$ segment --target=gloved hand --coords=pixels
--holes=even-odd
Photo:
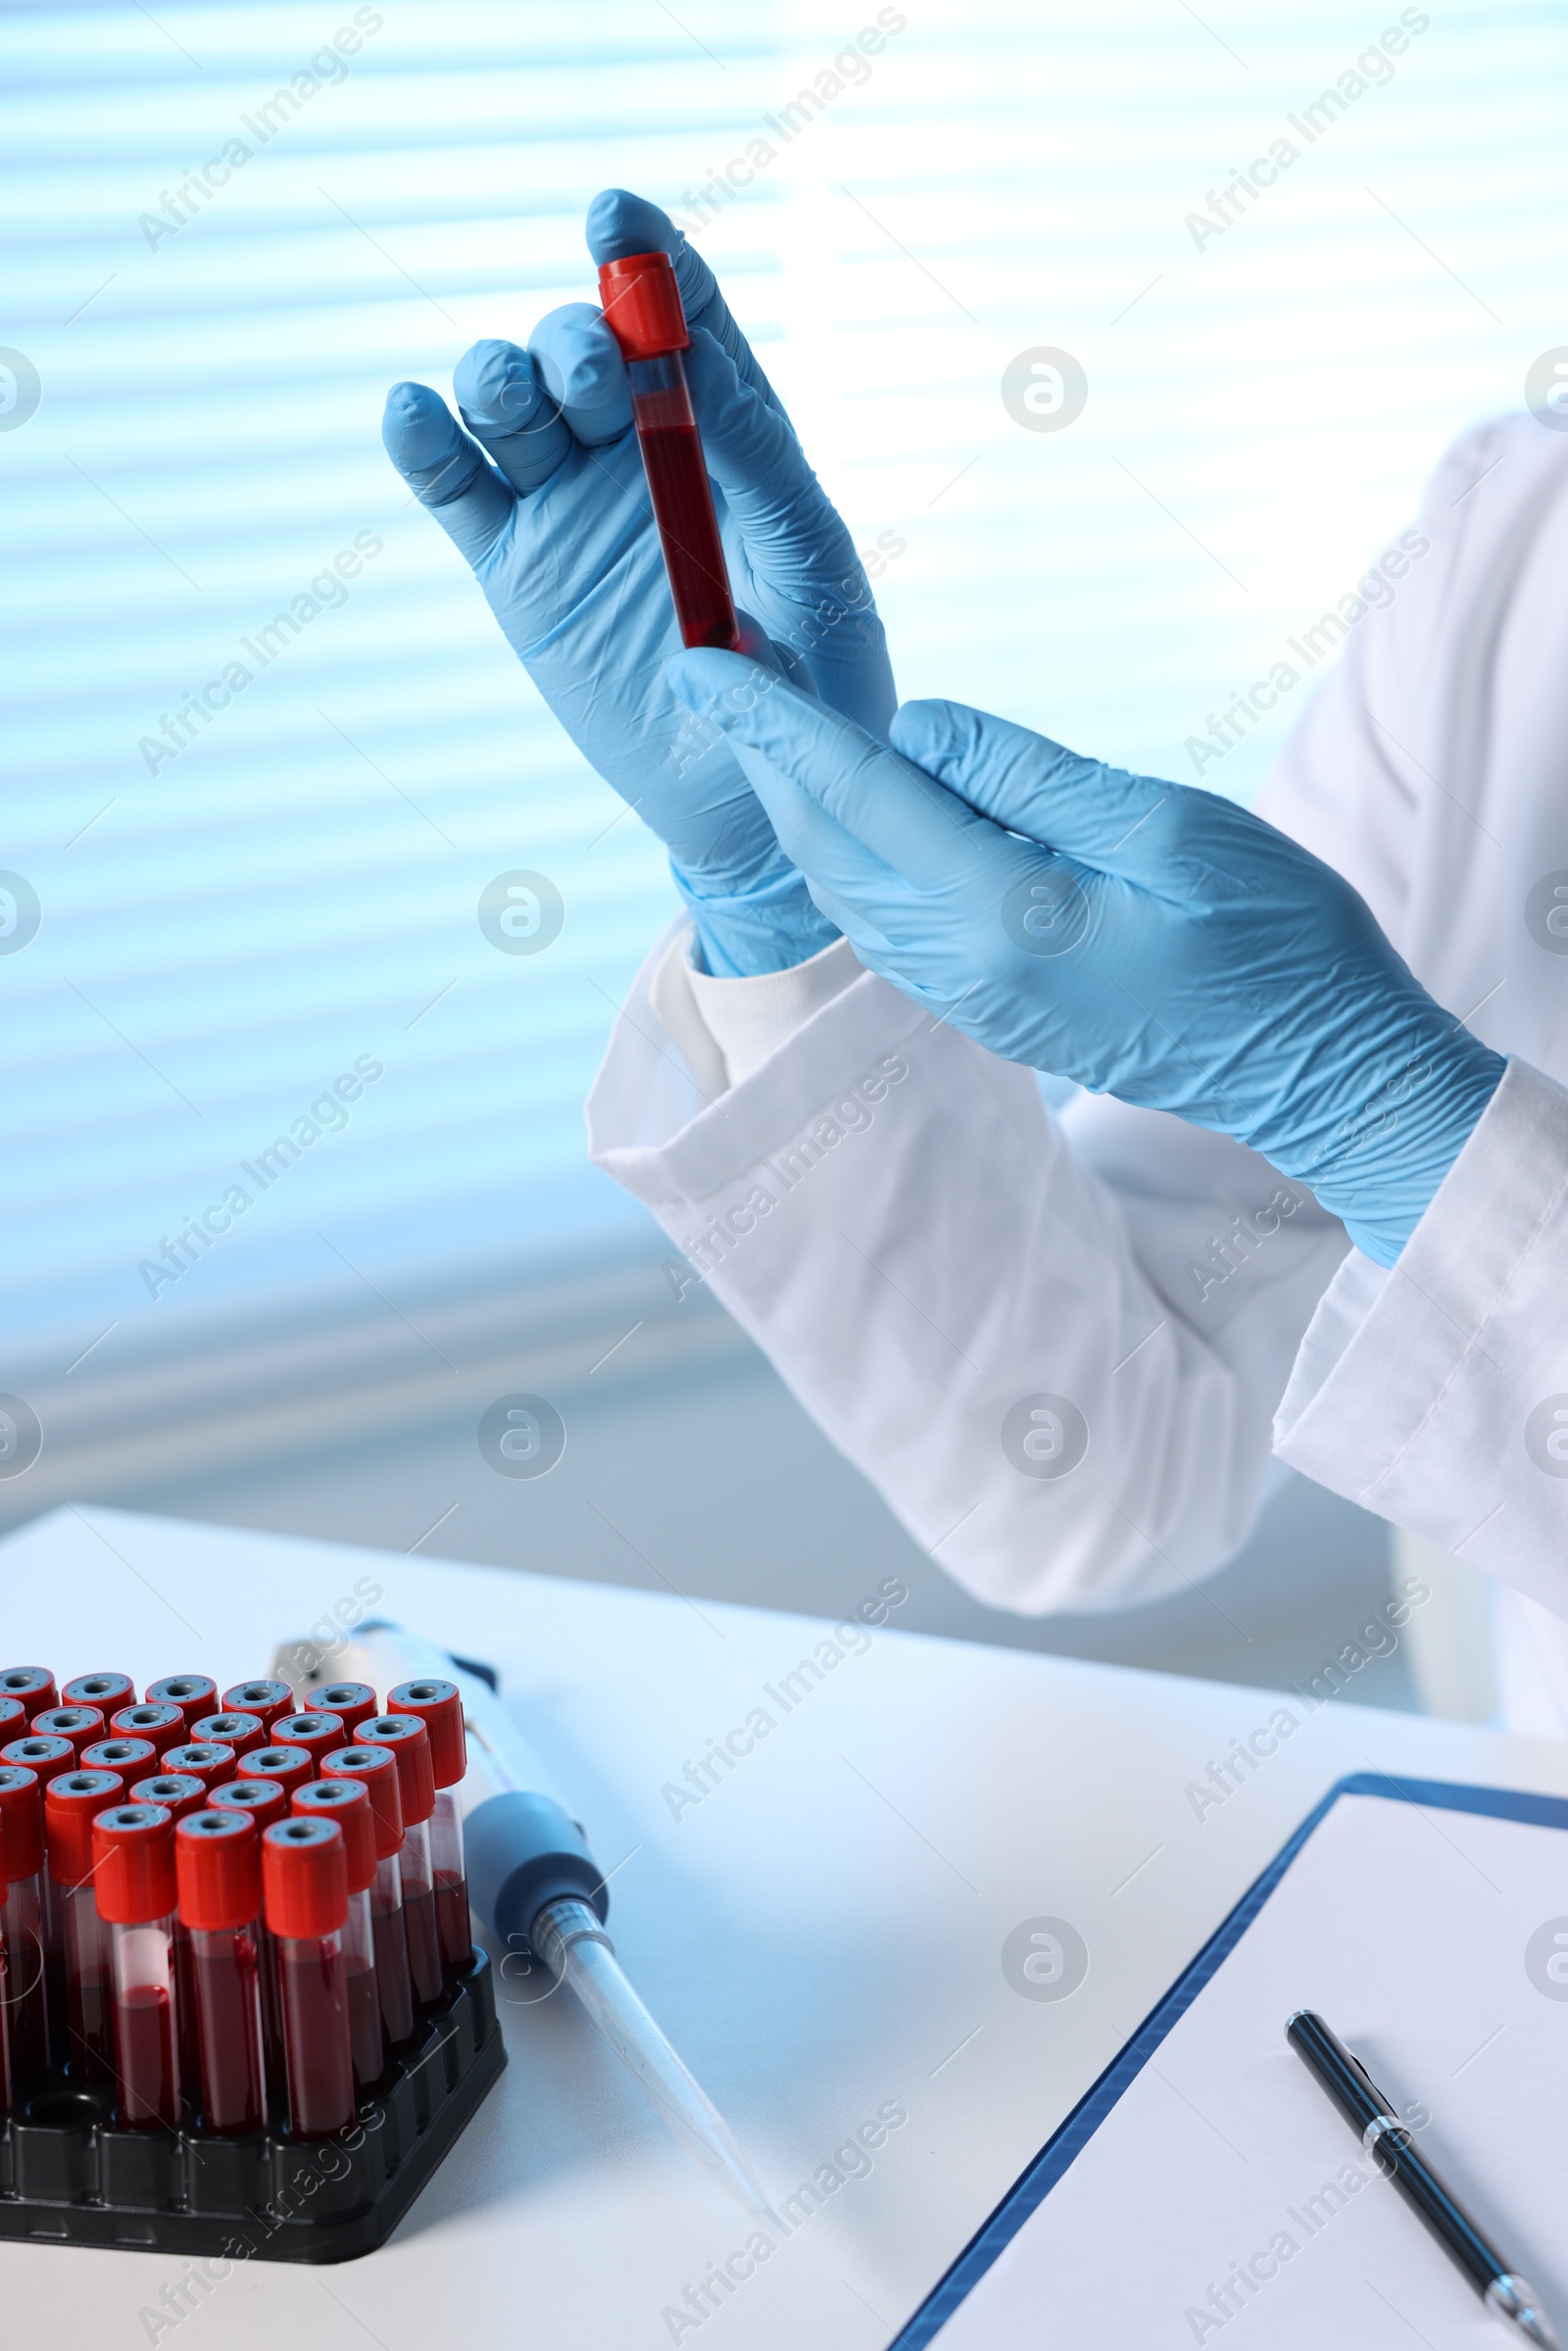
[[[1504,1064],[1424,992],[1348,882],[1283,834],[1213,793],[1110,769],[1003,719],[942,700],[904,705],[891,725],[892,750],[740,655],[692,650],[667,665],[677,692],[722,727],[817,902],[847,935],[860,960],[1000,1055],[1235,1136],[1312,1190],[1368,1256],[1392,1265],[1489,1101]]]
[[[382,433],[393,463],[468,561],[503,630],[556,715],[597,769],[669,846],[675,881],[696,915],[708,969],[719,976],[774,970],[802,960],[831,941],[834,927],[812,903],[721,737],[695,728],[662,677],[662,660],[680,644],[616,345],[597,309],[579,303],[550,315],[523,351],[509,342],[481,341],[459,364],[454,382],[466,435],[435,393],[414,382],[392,388]],[[685,360],[736,602],[752,655],[880,735],[895,708],[891,671],[868,582],[848,532],[812,474],[781,406],[729,314],[710,269],[658,207],[613,189],[590,206],[586,239],[595,262],[659,248],[671,254],[693,341]]]

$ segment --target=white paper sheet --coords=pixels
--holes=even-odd
[[[1568,1995],[1526,1959],[1534,1936],[1555,1919],[1568,1939],[1568,1834],[1555,1830],[1367,1795],[1338,1800],[1254,1921],[1071,2166],[934,2339],[942,2351],[1324,2351],[1328,2345],[1394,2351],[1502,2351],[1509,2338],[1361,2148],[1283,2035],[1295,2008],[1317,2008],[1397,2107],[1422,2123],[1416,2142],[1501,2251],[1534,2285],[1568,2342]]]

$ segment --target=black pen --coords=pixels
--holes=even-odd
[[[1358,2059],[1344,2046],[1318,2014],[1299,2009],[1287,2020],[1286,2035],[1335,2105],[1360,2137],[1362,2147],[1409,2204],[1481,2295],[1489,2311],[1509,2323],[1524,2340],[1546,2351],[1558,2351],[1557,2339],[1533,2290],[1499,2255],[1415,2148],[1411,2134]]]

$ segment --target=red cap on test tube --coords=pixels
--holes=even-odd
[[[288,1818],[266,1829],[262,1840],[264,1901],[267,1927],[280,1939],[320,1938],[341,1930],[347,1920],[349,1895],[345,1838],[340,1825],[330,1818]]]
[[[159,1805],[170,1811],[176,1822],[206,1805],[207,1789],[203,1781],[193,1774],[165,1772],[132,1783],[126,1791],[127,1800],[134,1803]]]
[[[62,1771],[72,1769],[79,1759],[69,1738],[29,1734],[0,1748],[0,1765],[23,1767],[35,1775],[41,1788]]]
[[[227,1744],[239,1757],[269,1742],[259,1716],[223,1710],[200,1718],[189,1727],[192,1741]]]
[[[122,1673],[99,1671],[78,1676],[66,1684],[61,1690],[61,1703],[67,1705],[84,1705],[96,1707],[106,1716],[134,1701],[135,1690],[131,1678]]]
[[[23,1735],[26,1729],[27,1719],[26,1711],[19,1697],[0,1697],[0,1742]]]
[[[64,1705],[42,1710],[32,1718],[28,1729],[34,1736],[63,1737],[70,1740],[74,1753],[104,1735],[104,1716],[99,1708],[88,1705]]]
[[[306,1751],[311,1757],[314,1771],[321,1755],[345,1743],[349,1737],[339,1716],[322,1711],[303,1711],[277,1719],[272,1728],[272,1744],[276,1746],[293,1746]]]
[[[276,1820],[288,1817],[289,1791],[276,1780],[241,1780],[214,1788],[208,1798],[209,1808],[220,1810],[245,1810],[257,1821],[258,1835]]]
[[[312,1694],[319,1711],[337,1715],[344,1724],[344,1741],[353,1741],[361,1724],[378,1712],[377,1694],[370,1686],[354,1682],[338,1682],[317,1688]]]
[[[54,1675],[49,1669],[40,1667],[16,1667],[0,1670],[0,1696],[16,1697],[28,1717],[59,1702],[59,1695]]]
[[[111,1718],[107,1727],[112,1737],[146,1739],[161,1756],[169,1746],[186,1741],[186,1721],[182,1709],[172,1702],[162,1703],[143,1701],[122,1708]]]
[[[357,1779],[322,1779],[312,1782],[295,1791],[290,1805],[293,1815],[302,1818],[329,1817],[338,1821],[344,1832],[349,1893],[365,1892],[375,1881],[378,1857],[376,1845],[375,1817],[365,1782]]]
[[[36,1874],[42,1868],[44,1849],[41,1784],[35,1772],[19,1765],[0,1765],[0,1832],[4,1837],[7,1882],[12,1886]]]
[[[158,1750],[150,1739],[131,1737],[114,1737],[93,1742],[80,1748],[77,1760],[83,1769],[106,1769],[118,1772],[127,1781],[158,1771],[160,1761]]]
[[[598,273],[602,311],[625,362],[646,360],[690,348],[690,337],[670,256],[658,251],[624,257],[602,264]]]
[[[423,1678],[404,1683],[388,1693],[387,1716],[411,1715],[424,1722],[429,1740],[434,1787],[439,1789],[460,1785],[466,1771],[466,1729],[462,1696],[457,1685],[447,1679]]]
[[[391,1745],[356,1745],[336,1750],[321,1758],[320,1777],[323,1783],[346,1778],[364,1784],[371,1808],[377,1858],[385,1859],[397,1854],[403,1842],[404,1831],[400,1777],[396,1752]]]
[[[44,1801],[45,1835],[50,1871],[58,1886],[74,1889],[89,1880],[93,1872],[92,1825],[97,1813],[118,1803],[124,1790],[120,1775],[104,1770],[74,1770],[59,1775],[46,1788]]]
[[[236,1760],[233,1748],[220,1742],[195,1741],[169,1747],[161,1760],[163,1769],[171,1774],[195,1776],[208,1788],[233,1777]]]
[[[149,1685],[144,1694],[148,1703],[172,1703],[179,1706],[188,1726],[205,1715],[218,1709],[220,1703],[216,1682],[211,1677],[195,1674],[175,1674]]]
[[[269,1739],[276,1717],[295,1711],[294,1693],[289,1684],[277,1679],[259,1678],[234,1685],[222,1693],[221,1704],[226,1711],[247,1713],[259,1718]]]
[[[274,1744],[251,1751],[243,1758],[243,1776],[249,1780],[276,1781],[289,1795],[296,1788],[309,1782],[314,1772],[314,1761],[308,1749],[299,1745]]]
[[[429,1819],[434,1809],[436,1785],[432,1764],[429,1735],[423,1722],[416,1716],[391,1712],[363,1724],[358,1744],[388,1746],[396,1758],[405,1829]]]
[[[124,1803],[96,1814],[92,1831],[95,1892],[100,1915],[113,1924],[137,1925],[159,1920],[175,1911],[177,1898],[172,1816],[165,1806]]]
[[[189,1931],[220,1932],[240,1929],[255,1919],[261,1907],[260,1836],[255,1816],[238,1808],[194,1813],[175,1826],[174,1846],[180,1921]]]

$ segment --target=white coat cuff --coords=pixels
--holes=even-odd
[[[1568,1093],[1524,1061],[1511,1059],[1490,1103],[1395,1266],[1385,1271],[1352,1249],[1329,1287],[1304,1336],[1275,1425],[1275,1449],[1287,1462],[1327,1487],[1455,1551],[1489,1528],[1469,1556],[1560,1611],[1567,1587],[1560,1568],[1545,1577],[1532,1570],[1524,1522],[1534,1514],[1522,1432],[1552,1352],[1542,1334],[1568,1256]]]
[[[861,976],[862,969],[846,939],[840,938],[803,963],[771,973],[720,979],[694,967],[689,954],[692,933],[666,954],[655,985],[655,1004],[669,1028],[667,1011],[684,979],[687,1002],[720,1057],[728,1086],[740,1085],[823,1007]]]

